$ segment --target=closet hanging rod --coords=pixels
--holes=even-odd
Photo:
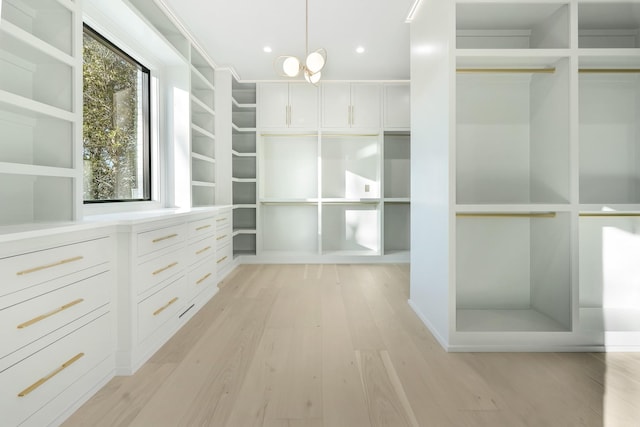
[[[640,217],[640,213],[636,212],[585,212],[578,215],[581,217]]]
[[[282,134],[266,133],[262,133],[261,136],[264,137],[317,137],[320,135],[318,134],[293,134],[295,133],[287,134]]]
[[[468,213],[462,212],[464,213],[456,213],[456,217],[502,217],[525,218],[552,218],[556,217],[556,212],[546,212],[524,213],[502,213],[482,212],[478,212]]]
[[[593,74],[633,74],[640,73],[640,68],[580,68],[578,73]]]
[[[457,68],[457,73],[546,73],[550,74],[555,72],[556,68],[554,66],[549,68]]]

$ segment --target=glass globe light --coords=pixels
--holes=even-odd
[[[326,61],[324,53],[324,49],[318,49],[307,56],[305,65],[312,75],[322,70],[324,66]]]
[[[291,77],[295,77],[299,74],[300,68],[300,62],[297,57],[288,56],[283,62],[283,71],[287,76]]]
[[[304,76],[306,81],[310,83],[315,85],[316,84],[320,81],[321,77],[321,72],[311,73],[310,74],[309,70],[305,70]]]

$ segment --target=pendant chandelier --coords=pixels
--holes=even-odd
[[[296,77],[302,72],[306,81],[315,85],[319,83],[321,76],[321,72],[325,65],[327,58],[327,54],[325,48],[320,48],[310,53],[308,47],[308,0],[306,0],[305,7],[305,58],[304,62],[294,56],[281,56],[276,59],[276,70],[280,73],[282,77]]]

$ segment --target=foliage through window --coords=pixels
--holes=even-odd
[[[123,52],[85,24],[83,38],[83,141],[84,183],[84,203],[150,200],[151,189],[150,176],[150,110],[149,106],[150,78],[149,70]]]

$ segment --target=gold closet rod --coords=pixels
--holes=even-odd
[[[578,73],[583,73],[587,74],[591,73],[598,74],[629,74],[640,73],[640,68],[580,68]]]
[[[528,213],[503,213],[478,212],[474,213],[457,213],[456,216],[459,217],[503,217],[526,218],[552,218],[556,217],[556,212],[550,212]]]
[[[613,212],[609,213],[603,212],[596,212],[590,213],[586,212],[584,213],[580,213],[579,216],[582,217],[640,217],[640,213],[631,213]]]
[[[457,68],[457,73],[554,73],[556,69],[554,66],[549,68]]]

